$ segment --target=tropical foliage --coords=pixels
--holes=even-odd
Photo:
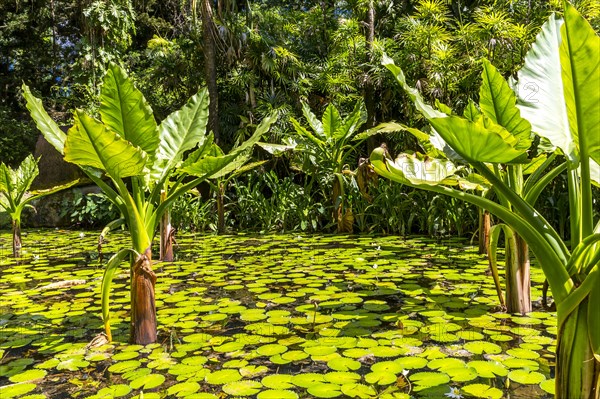
[[[565,19],[550,17],[529,52],[515,84],[519,98],[518,106],[508,84],[497,73],[491,81],[498,80],[497,90],[489,90],[489,96],[481,96],[481,116],[470,112],[463,118],[433,108],[425,103],[418,92],[406,86],[403,72],[387,58],[386,65],[405,88],[419,110],[432,126],[432,134],[443,150],[475,168],[492,186],[501,199],[500,204],[454,188],[462,178],[445,160],[433,159],[424,160],[414,155],[401,154],[395,161],[387,158],[382,150],[376,150],[370,157],[378,173],[398,182],[464,199],[488,210],[499,217],[528,243],[539,261],[551,287],[558,310],[558,352],[556,393],[558,398],[594,397],[598,386],[600,353],[597,311],[600,285],[596,283],[599,261],[600,223],[595,225],[592,202],[592,180],[598,180],[597,165],[600,160],[598,127],[600,123],[600,97],[598,91],[591,88],[600,84],[600,39],[593,29],[570,4],[565,3]],[[563,152],[569,176],[569,201],[571,217],[571,239],[570,248],[532,205],[541,188],[539,183],[553,178],[556,173],[547,173],[527,191],[522,191],[522,186],[509,182],[520,177],[508,168],[506,174],[488,164],[498,163],[520,165],[528,163],[527,152],[531,145],[529,130],[518,126],[527,126],[531,122],[532,130]],[[532,86],[539,90],[540,97],[533,97],[525,91]]]
[[[162,217],[176,198],[206,179],[223,170],[239,167],[249,156],[248,151],[268,129],[274,119],[268,118],[259,126],[251,138],[226,155],[213,142],[212,134],[207,134],[208,102],[207,91],[203,89],[193,96],[183,108],[174,112],[159,125],[155,121],[152,110],[141,93],[120,67],[113,63],[106,74],[102,88],[100,112],[101,120],[91,117],[81,110],[75,112],[73,125],[65,135],[48,115],[37,98],[32,95],[27,86],[23,87],[30,112],[40,130],[51,144],[69,161],[80,166],[91,180],[98,185],[123,215],[123,222],[131,233],[131,247],[120,251],[108,262],[102,286],[103,296],[103,316],[107,337],[111,338],[108,308],[108,297],[112,278],[119,264],[127,257],[131,257],[131,341],[137,343],[152,343],[156,341],[156,321],[154,295],[156,276],[152,270],[152,242]],[[113,185],[107,184],[102,177],[104,173]],[[191,181],[184,181],[186,176],[195,176]],[[161,192],[166,192],[162,199]]]

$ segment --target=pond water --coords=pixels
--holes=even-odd
[[[93,348],[85,347],[102,329],[99,294],[102,269],[96,248],[98,233],[55,230],[25,231],[23,258],[16,261],[10,257],[10,232],[0,232],[0,399],[13,398],[201,398],[256,397],[260,399],[311,398],[434,398],[461,397],[530,399],[552,397],[556,327],[555,313],[540,310],[524,316],[498,312],[496,294],[486,261],[468,241],[460,239],[438,240],[420,237],[265,235],[205,236],[185,235],[178,237],[177,260],[172,263],[155,262],[159,342],[145,347],[127,344],[129,300],[127,266],[115,278],[111,300],[111,320],[114,342]],[[124,233],[110,235],[103,249],[105,259],[128,242]],[[532,298],[539,304],[543,275],[534,263],[532,270]],[[66,281],[73,285],[61,287],[53,284]]]

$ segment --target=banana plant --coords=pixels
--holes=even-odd
[[[35,200],[44,196],[54,193],[72,186],[78,182],[77,180],[64,185],[57,186],[46,190],[33,191],[29,191],[34,180],[39,174],[38,162],[33,155],[28,155],[16,169],[13,169],[3,163],[0,164],[0,208],[7,212],[11,219],[12,231],[12,255],[15,257],[20,257],[22,248],[21,227],[21,215],[23,210],[27,207],[32,207],[30,203]]]
[[[345,177],[353,175],[347,166],[348,158],[353,152],[369,135],[365,134],[356,135],[358,128],[365,123],[366,119],[361,102],[358,102],[351,113],[344,119],[333,104],[329,104],[320,120],[314,115],[306,103],[302,103],[303,113],[312,131],[312,132],[295,119],[290,118],[296,134],[292,138],[298,141],[298,145],[292,146],[294,151],[305,155],[302,169],[305,173],[315,176],[319,181],[324,193],[330,192],[333,206],[333,218],[338,227],[338,231],[351,231],[353,217],[351,209],[345,202],[344,187]]]
[[[379,148],[372,153],[371,162],[378,173],[393,180],[468,201],[489,211],[517,232],[527,243],[535,255],[547,279],[557,306],[558,332],[556,374],[556,397],[560,399],[583,398],[599,398],[600,376],[600,282],[600,223],[593,221],[591,182],[600,180],[597,167],[600,159],[600,38],[573,6],[565,2],[564,18],[550,17],[528,53],[515,85],[520,113],[531,125],[533,132],[547,139],[565,156],[569,185],[571,228],[572,239],[569,247],[538,211],[516,190],[496,174],[490,164],[518,164],[526,162],[528,146],[523,138],[498,122],[485,117],[475,121],[445,114],[425,104],[416,91],[409,93],[446,147],[467,162],[489,181],[496,193],[505,199],[499,203],[437,182],[441,176],[450,180],[454,175],[433,161],[422,161],[402,155],[394,161],[386,157]],[[499,98],[493,100],[505,103],[505,109],[514,109],[514,100]],[[539,177],[540,181],[554,178],[550,172]],[[395,73],[399,70],[388,61],[388,67]],[[426,179],[427,183],[415,180],[415,176]],[[526,88],[534,88],[534,96]],[[537,195],[537,189],[527,195]]]
[[[130,342],[143,345],[156,342],[157,330],[154,287],[157,278],[152,268],[152,243],[162,217],[176,198],[229,165],[241,165],[248,157],[248,151],[269,128],[274,121],[273,117],[265,118],[250,138],[228,154],[224,154],[213,142],[213,135],[206,132],[208,116],[208,92],[203,88],[179,110],[172,113],[158,125],[151,109],[140,91],[136,88],[123,69],[112,64],[105,75],[101,93],[100,120],[90,116],[79,110],[74,111],[74,124],[65,135],[43,108],[41,101],[32,95],[28,87],[23,84],[23,90],[31,116],[48,141],[63,155],[65,160],[78,165],[120,210],[131,237],[131,247],[120,250],[107,263],[101,286],[103,320],[107,337],[111,340],[109,297],[112,278],[119,265],[126,259],[130,258],[131,285]]]

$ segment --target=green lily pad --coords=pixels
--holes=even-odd
[[[450,377],[447,374],[439,372],[419,372],[414,374],[410,375],[409,380],[414,384],[421,387],[432,387],[448,383],[450,381]]]
[[[10,377],[9,380],[14,383],[26,382],[36,380],[43,378],[47,375],[47,371],[40,369],[33,369],[17,374]]]
[[[186,381],[188,382],[183,382],[170,386],[168,390],[167,389],[167,394],[170,396],[182,397],[191,395],[191,394],[195,393],[200,389],[200,385],[196,382],[190,381]]]
[[[465,349],[475,354],[484,354],[482,353],[491,354],[496,354],[502,352],[502,348],[498,345],[493,343],[482,341],[475,341],[464,344],[464,349]]]
[[[261,382],[265,387],[270,388],[274,390],[286,390],[294,387],[294,384],[292,382],[292,376],[288,374],[273,374],[264,377]]]
[[[514,348],[506,351],[507,354],[517,358],[526,359],[536,359],[540,357],[539,353],[535,352],[531,350],[520,348]]]
[[[154,388],[162,385],[165,380],[165,376],[161,374],[148,374],[135,379],[130,382],[130,387],[134,389],[141,389],[145,390]]]
[[[309,394],[315,397],[320,398],[332,398],[337,397],[342,395],[342,393],[340,385],[328,383],[318,383],[310,386],[307,390]]]
[[[338,357],[328,361],[327,365],[330,369],[338,371],[343,371],[358,370],[361,366],[360,362],[353,359],[348,358],[344,357]]]
[[[518,369],[512,371],[508,373],[508,378],[513,381],[517,382],[521,384],[539,384],[547,378],[543,374],[539,373],[540,372]]]
[[[341,389],[343,394],[350,397],[355,398],[357,397],[363,399],[367,399],[373,397],[377,395],[377,391],[373,388],[369,386],[363,384],[355,383],[351,383],[347,384],[343,384]]]
[[[221,370],[215,371],[209,374],[205,377],[205,381],[209,384],[214,385],[221,385],[241,380],[242,377],[238,370],[230,369],[225,369]]]
[[[294,385],[305,388],[315,385],[319,383],[323,383],[325,381],[323,375],[314,373],[306,373],[302,374],[298,374],[293,376],[291,381]]]
[[[324,375],[325,381],[341,385],[348,383],[353,383],[361,379],[360,375],[356,373],[339,371],[333,371],[335,372],[330,372]]]
[[[257,393],[261,390],[263,386],[260,382],[248,380],[238,381],[229,383],[224,385],[222,389],[228,394],[236,396],[249,396],[253,395]]]
[[[484,384],[470,384],[462,387],[462,391],[468,394],[477,398],[494,399],[500,399],[503,397],[503,393],[500,389]]]
[[[540,388],[546,392],[553,395],[555,394],[555,379],[553,378],[554,379],[549,379],[541,382],[540,384]]]
[[[397,378],[396,374],[383,370],[369,373],[364,376],[367,383],[371,384],[384,385],[388,385],[396,382]]]
[[[257,395],[257,399],[298,399],[298,394],[293,391],[287,390],[278,390],[272,389],[270,390],[262,391]]]
[[[487,378],[495,378],[495,376],[499,376],[503,377],[508,375],[508,370],[500,363],[488,361],[471,361],[466,365],[475,369],[480,377]]]
[[[111,398],[122,397],[127,395],[131,392],[132,388],[130,386],[123,384],[114,385],[100,389],[95,396],[98,398]]]
[[[0,387],[0,398],[5,399],[14,398],[25,394],[35,389],[37,385],[33,383],[19,383],[15,384]]]

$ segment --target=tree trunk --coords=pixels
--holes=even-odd
[[[508,313],[518,313],[523,314],[531,312],[532,308],[530,294],[530,264],[527,244],[515,231],[512,238],[507,238],[506,257],[506,305]]]
[[[157,341],[157,326],[155,302],[155,288],[156,276],[152,270],[152,254],[150,245],[134,262],[131,269],[131,309],[130,342],[134,344],[146,345]]]
[[[490,213],[486,210],[479,208],[479,237],[478,235],[479,243],[479,254],[487,254],[487,249],[489,245],[489,237],[491,225],[491,218]]]
[[[21,231],[20,220],[16,219],[12,221],[12,243],[13,257],[20,257],[21,255],[22,242],[21,239]]]
[[[373,65],[373,45],[375,33],[375,13],[373,0],[369,0],[367,15],[367,28],[365,38],[366,51],[368,59],[365,68],[365,90],[364,97],[367,114],[366,128],[368,129],[374,127],[376,123],[376,107],[374,89],[371,77],[369,75],[369,65]],[[378,138],[374,136],[370,136],[367,142],[368,146],[368,153],[371,153],[377,145],[376,143]]]
[[[216,53],[215,46],[216,34],[214,25],[212,8],[210,0],[202,0],[201,10],[203,34],[203,44],[205,67],[205,77],[209,93],[210,102],[209,107],[209,128],[213,131],[215,142],[219,143],[220,133],[220,128],[218,110],[218,90],[217,86]]]
[[[175,230],[171,227],[170,208],[164,214],[161,219],[160,228],[160,256],[159,260],[167,262],[172,262],[174,259],[173,247],[174,237]],[[166,199],[166,192],[162,190],[161,195],[161,203]]]
[[[217,211],[218,215],[217,228],[218,234],[224,234],[225,230],[224,209],[224,195],[225,187],[223,183],[219,181],[218,185],[217,200]]]
[[[589,340],[588,313],[589,302],[586,297],[580,304],[566,319],[563,324],[559,326],[557,347],[556,384],[555,399],[598,399],[600,395],[600,363],[596,360]],[[559,313],[558,320],[562,320],[564,316]]]

